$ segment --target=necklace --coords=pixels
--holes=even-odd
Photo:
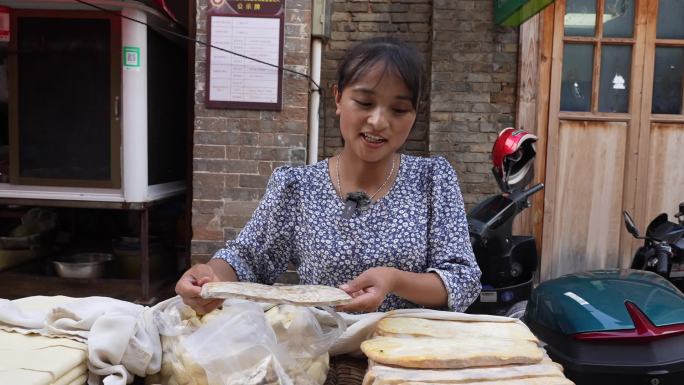
[[[395,158],[392,154],[392,163],[390,171],[381,185],[370,197],[363,191],[354,192],[348,193],[345,202],[345,207],[342,215],[346,218],[351,218],[358,207],[359,210],[365,210],[369,208],[374,198],[388,183],[394,171],[395,165]],[[341,195],[343,192],[341,185],[340,170],[340,163],[342,155],[341,152],[337,157],[336,170],[337,187]]]

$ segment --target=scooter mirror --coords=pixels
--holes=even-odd
[[[630,234],[632,234],[634,237],[639,238],[640,236],[639,231],[633,219],[630,214],[626,211],[623,211],[623,215],[626,228]]]

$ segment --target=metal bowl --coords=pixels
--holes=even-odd
[[[100,277],[104,274],[105,268],[107,263],[113,260],[113,254],[89,252],[87,253],[81,253],[72,255],[52,262],[53,263],[58,276],[66,278],[96,278]]]

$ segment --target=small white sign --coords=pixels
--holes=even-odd
[[[212,44],[243,56],[236,55],[214,48],[210,49],[210,67],[207,75],[210,79],[209,100],[216,102],[235,102],[278,103],[279,79],[279,73],[277,68],[247,59],[246,57],[256,58],[261,61],[276,66],[280,65],[280,19],[276,18],[248,17],[225,17],[213,16],[211,20],[211,36]]]
[[[497,302],[497,292],[493,291],[482,291],[480,295],[480,302],[487,303],[493,303]]]
[[[625,80],[621,75],[617,74],[616,74],[613,79],[612,81],[613,85],[613,89],[619,90],[623,90],[626,89],[625,86]]]
[[[677,278],[684,277],[684,264],[673,263],[671,269],[670,274],[670,278]]]

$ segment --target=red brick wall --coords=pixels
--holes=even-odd
[[[424,56],[427,72],[430,68],[431,34],[432,0],[365,0],[345,1],[335,0],[332,15],[332,32],[331,37],[324,47],[321,77],[321,83],[325,90],[323,109],[321,113],[321,135],[319,139],[319,159],[334,155],[342,146],[338,120],[335,115],[335,106],[331,91],[338,62],[344,54],[353,44],[371,37],[391,35],[413,43]],[[417,118],[416,124],[405,146],[405,152],[423,155],[428,155],[428,128],[429,94]]]
[[[302,77],[285,72],[283,76],[283,111],[255,111],[205,108],[206,48],[198,45],[196,52],[196,79],[194,139],[193,161],[192,250],[193,260],[205,260],[228,239],[233,239],[248,220],[262,195],[268,180],[274,168],[287,164],[304,164],[308,129],[308,81]],[[284,64],[286,68],[305,73],[309,71],[311,0],[286,0]],[[199,0],[197,11],[197,38],[206,42],[206,11],[209,0]]]
[[[490,154],[493,143],[501,129],[514,124],[516,96],[518,29],[498,27],[493,24],[493,0],[434,0],[433,23],[431,97],[429,132],[429,153],[446,157],[457,171],[466,206],[470,207],[484,196],[499,192],[491,172]]]

